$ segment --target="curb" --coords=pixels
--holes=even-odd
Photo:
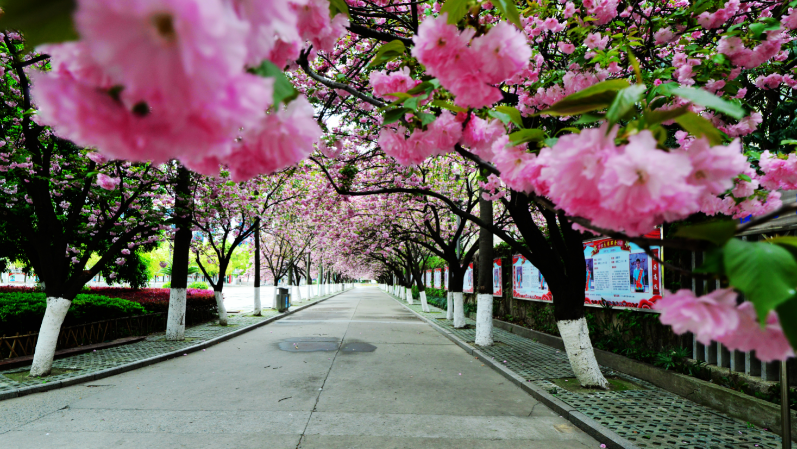
[[[517,386],[573,424],[586,433],[611,449],[640,449],[636,445],[595,421],[561,400],[553,396],[546,391],[528,382],[507,368],[498,364],[485,354],[462,340],[454,334],[443,328],[428,318],[423,316],[409,307],[393,295],[382,290],[387,295],[395,300],[404,307],[468,353],[496,371]]]
[[[162,354],[127,364],[88,374],[50,383],[25,387],[12,391],[0,394],[0,401],[70,386],[85,382],[97,380],[148,366],[190,353],[196,352],[223,342],[250,331],[298,312],[348,291],[344,290],[321,299],[266,319],[262,321],[183,349]]]

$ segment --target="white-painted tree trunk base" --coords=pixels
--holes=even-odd
[[[421,305],[422,305],[422,311],[427,313],[431,312],[428,305],[427,298],[425,291],[423,291],[419,293]]]
[[[408,304],[412,305],[414,304],[414,300],[412,290],[411,288],[407,288],[406,291],[406,295]]]
[[[453,302],[453,293],[449,291],[448,293],[447,291],[447,300],[446,319],[449,320],[453,320],[454,313]]]
[[[255,287],[254,290],[254,306],[253,315],[256,316],[261,316],[262,314],[261,293],[261,288],[259,287]]]
[[[567,320],[557,321],[557,325],[564,344],[566,352],[572,368],[578,380],[583,387],[587,387],[609,389],[609,384],[601,372],[592,347],[586,320],[583,317],[577,320]]]
[[[464,305],[464,296],[462,292],[453,292],[452,295],[454,308],[453,321],[453,328],[464,328],[466,324],[465,320]]]
[[[185,318],[186,312],[187,288],[170,288],[170,295],[165,338],[170,341],[180,341],[185,339]]]
[[[48,297],[45,313],[40,329],[30,372],[30,376],[44,376],[49,375],[51,371],[60,330],[66,315],[71,305],[71,301],[58,297]]]
[[[479,346],[493,346],[493,327],[492,323],[493,299],[493,294],[477,294],[477,309],[476,322],[475,339],[474,343]]]
[[[219,325],[224,326],[228,325],[228,319],[226,309],[224,305],[223,300],[222,292],[214,291],[214,295],[217,303],[217,307],[219,316]]]

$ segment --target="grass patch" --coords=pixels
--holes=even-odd
[[[625,379],[617,377],[606,377],[610,385],[610,390],[603,390],[592,388],[586,388],[581,386],[576,378],[571,378],[549,379],[549,381],[555,384],[559,388],[575,393],[593,393],[597,391],[617,391],[640,390],[647,389],[640,385]]]
[[[53,368],[49,376],[41,377],[29,377],[29,370],[9,373],[3,373],[2,375],[16,382],[20,383],[34,381],[41,381],[42,383],[46,383],[48,377],[56,376],[58,375],[70,373],[77,370],[72,370],[57,368]]]

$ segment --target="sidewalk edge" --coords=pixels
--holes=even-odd
[[[499,373],[536,399],[558,413],[577,427],[610,449],[640,449],[636,445],[609,429],[603,426],[574,408],[540,388],[526,381],[509,369],[500,365],[482,352],[440,326],[436,323],[407,306],[404,302],[392,295],[382,290],[381,291],[398,302],[404,307],[468,353],[472,355]]]
[[[168,360],[186,354],[202,350],[288,316],[341,294],[351,289],[338,292],[323,298],[269,318],[262,321],[183,349],[166,353],[112,368],[55,382],[25,387],[8,392],[0,393],[0,401],[13,398],[25,396],[30,394],[48,391],[74,385],[85,382],[97,380],[141,368]]]

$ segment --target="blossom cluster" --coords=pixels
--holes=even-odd
[[[317,49],[330,49],[349,21],[344,14],[330,18],[327,0],[140,0],[125,2],[79,0],[73,17],[81,40],[46,46],[40,50],[51,54],[52,71],[34,76],[34,99],[40,109],[38,121],[55,128],[59,135],[83,146],[94,147],[109,158],[160,163],[176,157],[193,170],[208,174],[217,173],[219,163],[230,164],[239,179],[285,167],[308,155],[321,130],[312,120],[312,109],[302,105],[284,110],[274,103],[274,77],[262,77],[248,72],[266,59],[282,68],[288,60],[294,60],[307,40]],[[262,145],[276,133],[291,134],[293,138],[281,138],[278,145]],[[260,160],[250,165],[240,153]]]
[[[502,98],[501,91],[493,85],[511,78],[521,72],[528,64],[532,52],[523,33],[506,22],[500,22],[485,34],[474,38],[474,30],[468,29],[460,32],[455,26],[447,23],[447,13],[425,19],[419,28],[417,36],[413,38],[415,45],[412,50],[412,55],[425,66],[428,73],[438,78],[442,86],[455,95],[457,104],[466,107],[480,108],[494,104]]]
[[[664,324],[672,326],[673,331],[678,334],[692,332],[697,340],[704,344],[708,344],[713,340],[721,343],[730,350],[747,351],[755,351],[756,357],[762,361],[784,360],[795,355],[784,334],[776,312],[771,310],[763,327],[759,324],[753,303],[746,301],[737,306],[738,293],[731,289],[719,289],[706,295],[698,297],[690,290],[682,289],[672,294],[666,295],[655,304],[655,308],[661,312],[660,320]]]

